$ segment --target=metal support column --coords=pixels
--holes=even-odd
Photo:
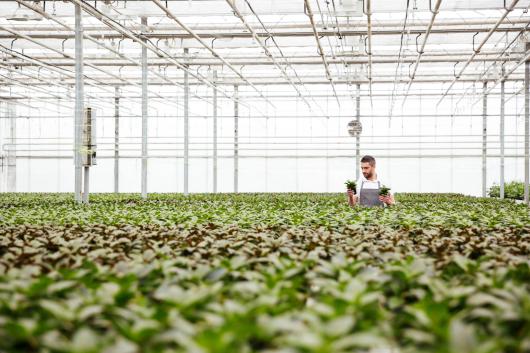
[[[82,202],[81,187],[82,189],[82,160],[81,155],[82,125],[84,110],[84,91],[83,68],[83,38],[82,15],[82,11],[80,5],[75,5],[75,102],[74,145],[75,180],[75,186],[74,190],[75,194],[75,199],[78,203]]]
[[[16,192],[16,164],[17,160],[16,153],[16,112],[13,103],[9,102],[6,105],[6,110],[9,123],[9,143],[10,145],[7,154],[7,192]]]
[[[119,131],[120,99],[119,94],[120,96],[120,91],[118,86],[115,87],[114,108],[114,193],[119,193]]]
[[[234,192],[237,193],[238,191],[238,175],[239,171],[238,160],[238,119],[239,115],[238,86],[234,84]]]
[[[505,81],[502,79],[500,89],[501,89],[500,96],[500,198],[504,200],[505,186],[505,155],[504,157],[505,151],[505,91]],[[504,66],[502,72],[502,76],[504,76]]]
[[[530,121],[529,117],[530,113],[530,93],[528,89],[530,85],[530,60],[526,60],[524,66],[524,203],[530,206],[530,200],[528,196],[530,179],[529,159],[530,153],[530,143],[529,139],[530,131]],[[530,49],[530,43],[526,43],[526,54]]]
[[[483,129],[482,134],[482,197],[486,197],[487,187],[486,183],[487,181],[486,177],[487,165],[487,118],[487,81],[484,81],[483,86],[483,114],[482,125]]]
[[[189,149],[189,78],[188,71],[185,71],[184,74],[184,195],[188,195],[188,187]],[[187,61],[188,48],[184,48],[184,56]]]
[[[358,180],[360,176],[360,134],[357,134],[356,139],[356,180]],[[359,123],[360,121],[360,84],[357,84],[356,101],[356,119]]]
[[[83,169],[84,170],[83,185],[82,202],[86,204],[88,204],[89,200],[89,181],[90,171],[89,166],[84,166]]]
[[[142,58],[142,128],[142,150],[141,181],[141,195],[142,199],[147,199],[147,159],[148,149],[147,145],[148,127],[147,123],[148,115],[148,89],[147,74],[148,70],[147,65],[147,48],[143,45],[141,54]],[[142,26],[147,26],[147,17],[142,17],[141,22]]]
[[[217,117],[218,113],[217,91],[215,88],[213,91],[213,192],[216,193],[217,191],[218,163],[217,146]],[[215,85],[217,78],[217,70],[213,70],[213,81]]]

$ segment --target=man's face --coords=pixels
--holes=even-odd
[[[370,163],[366,162],[362,163],[361,164],[361,170],[365,178],[369,179],[372,178],[373,175],[375,171],[375,165],[373,166],[370,165]]]

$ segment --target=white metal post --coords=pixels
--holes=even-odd
[[[184,74],[184,195],[188,195],[189,191],[188,189],[189,157],[189,78],[188,71],[185,71]],[[188,48],[184,48],[184,55],[187,61]]]
[[[81,155],[82,125],[84,110],[84,91],[83,68],[83,38],[82,15],[81,7],[79,5],[75,5],[75,95],[75,103],[74,146],[75,179],[75,199],[78,203],[82,202],[81,187],[82,189],[82,160]]]
[[[17,162],[16,149],[16,113],[15,108],[12,102],[8,102],[6,105],[7,114],[9,123],[9,143],[10,145],[7,154],[7,192],[16,192],[16,166]]]
[[[505,118],[505,82],[506,81],[502,80],[500,90],[501,88],[500,97],[500,198],[504,200],[505,188],[505,179],[504,181],[505,173],[505,155],[504,157],[505,151]],[[504,77],[504,66],[502,70],[502,74]]]
[[[528,91],[530,78],[530,60],[526,60],[524,66],[524,200],[525,204],[530,205],[530,200],[528,196],[530,179],[530,165],[529,161],[530,153],[530,143],[529,139],[530,131],[530,121],[529,117],[530,113],[530,92]],[[530,49],[530,43],[526,43],[526,54]]]
[[[487,81],[483,81],[483,104],[482,137],[482,197],[486,197],[487,187],[486,183],[487,183],[486,175],[487,167],[487,156],[486,158],[487,150]]]
[[[218,159],[217,152],[217,116],[218,114],[217,90],[213,88],[213,192],[216,193],[217,191],[217,167],[218,162],[217,157]],[[213,81],[216,85],[217,77],[217,70],[213,70]]]
[[[142,199],[147,199],[147,161],[148,147],[147,143],[148,129],[147,131],[148,126],[147,122],[148,116],[148,96],[147,67],[147,48],[144,46],[142,46],[142,105],[142,160],[141,173],[142,171],[141,180],[141,195]],[[141,23],[143,27],[147,26],[147,17],[141,17]]]
[[[238,165],[238,117],[239,115],[238,86],[234,84],[234,192],[237,193],[238,191],[238,174],[239,170]]]
[[[115,87],[114,108],[114,193],[119,193],[119,138],[120,140],[119,134],[119,130],[120,100],[120,91],[118,86]]]
[[[82,202],[86,204],[89,202],[89,181],[90,171],[89,166],[85,166],[83,167],[84,171],[84,175],[83,180],[84,181],[82,197]]]
[[[358,180],[360,176],[360,134],[357,134],[356,137],[356,180]],[[356,119],[359,123],[360,121],[360,84],[357,84],[356,99]]]

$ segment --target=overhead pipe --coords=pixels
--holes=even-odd
[[[22,0],[15,0],[20,4],[34,11],[44,17],[56,23],[70,31],[75,32],[75,29],[65,23],[43,11],[39,6],[28,3]],[[98,46],[106,49],[122,58],[127,60],[137,66],[141,67],[141,63],[125,55],[112,47],[107,45],[103,42],[83,32],[83,38],[89,40],[94,43]],[[161,75],[155,70],[149,69],[149,72],[162,79],[167,82],[177,86],[183,86],[179,83],[171,80],[166,77]],[[195,97],[202,100],[202,97],[197,96]]]
[[[494,81],[490,88],[486,91],[486,94],[490,94],[493,90],[499,83],[508,81],[511,74],[516,71],[516,69],[530,60],[530,52],[528,52],[525,56],[518,61],[516,65],[515,65],[509,70],[503,74],[500,75],[502,76],[495,81]],[[511,97],[507,98],[505,102],[507,102],[520,93],[524,90],[524,87],[523,87],[513,95]],[[475,102],[472,103],[472,107],[473,106],[482,99],[478,98]]]
[[[453,78],[451,75],[434,75],[418,76],[418,74],[415,80],[418,83],[447,83],[452,82]],[[282,85],[289,84],[282,79],[281,80],[271,77],[260,77],[256,76],[255,78],[261,80],[255,84],[262,86],[273,85]],[[328,80],[324,78],[313,76],[304,78],[303,84],[315,84],[322,85],[329,84]],[[345,79],[335,79],[334,83],[338,85],[347,85],[360,83],[365,84],[370,83],[366,80],[352,80],[344,78]],[[240,81],[234,80],[228,78],[218,82],[218,86],[233,86],[234,84],[243,85]],[[392,78],[385,78],[389,76],[383,76],[371,82],[376,83],[390,83],[392,84],[396,81]],[[476,78],[476,75],[469,74],[460,79],[460,82],[475,82]],[[506,80],[507,81],[522,81],[522,75],[517,75]],[[118,81],[109,81],[105,84],[111,86],[124,86]],[[150,84],[161,86],[167,86],[172,84],[161,82],[155,82]],[[190,82],[190,86],[199,86],[204,84],[202,82],[195,81]],[[30,84],[41,85],[45,85],[48,83],[42,82],[35,82],[31,81]],[[400,83],[405,84],[409,81],[405,79],[398,81]],[[73,80],[69,79],[65,84],[72,84]],[[336,96],[341,96],[338,92]],[[351,98],[351,91],[349,94]],[[245,106],[249,107],[246,103]]]
[[[73,60],[75,63],[75,57],[62,51],[56,49],[46,44],[32,38],[31,37],[14,30],[5,27],[0,25],[0,29],[4,30],[16,35],[42,47],[54,52],[64,57]],[[92,68],[105,74],[122,81],[127,84],[141,88],[141,84],[125,79],[121,76],[113,73],[109,71],[102,69],[96,65],[89,63],[84,60],[84,65]],[[165,97],[154,91],[149,91],[156,95],[160,99],[165,101]],[[91,77],[85,74],[85,78],[89,78]],[[158,76],[162,77],[161,75]]]
[[[261,155],[255,154],[253,155],[240,155],[239,158],[244,159],[253,159],[257,158],[270,159],[327,159],[332,158],[347,159],[351,159],[351,154],[335,155],[293,155]],[[417,159],[431,159],[435,158],[439,159],[456,158],[480,158],[481,154],[462,154],[458,155],[452,154],[431,154],[413,155],[409,154],[403,155],[389,154],[391,155],[378,155],[378,158],[385,159],[402,159],[406,158]],[[66,159],[71,160],[72,156],[45,156],[23,155],[17,155],[17,159],[51,159],[55,160]],[[183,155],[165,155],[152,155],[147,158],[151,159],[182,159]],[[193,159],[211,159],[212,155],[206,154],[204,155],[194,155]],[[504,156],[507,158],[524,158],[524,156],[517,154],[512,154]],[[142,156],[122,156],[119,158],[132,159],[140,159]],[[488,154],[487,158],[499,158],[499,154]],[[218,158],[225,159],[232,159],[234,156],[222,155]],[[98,156],[99,159],[110,159],[115,158],[112,156]]]
[[[465,70],[474,59],[476,55],[480,52],[481,49],[504,20],[507,16],[514,8],[519,1],[520,0],[513,0],[511,4],[507,8],[506,6],[503,14],[486,36],[481,42],[477,48],[477,49],[473,48],[474,50],[473,54],[469,58],[459,72],[453,80],[450,85],[435,106],[438,106],[443,100],[447,94],[459,79]]]
[[[335,37],[340,44],[340,46],[343,52],[346,52],[343,41],[344,34],[341,30],[338,19],[336,8],[335,2],[336,1],[332,0],[332,5],[335,16],[335,22],[336,26]],[[348,77],[350,77],[351,70],[345,70],[348,66],[345,59],[341,57],[339,60],[342,65],[343,73]],[[332,47],[329,36],[327,38],[330,48],[333,60],[337,58],[336,53],[333,52]],[[334,17],[331,13],[329,5],[329,1],[326,1],[326,5],[329,17]],[[353,98],[354,93],[350,88],[351,97]],[[347,84],[350,87],[354,85],[351,82]],[[317,5],[320,12],[320,6],[317,0]],[[338,61],[334,63],[338,66]]]
[[[143,39],[135,33],[131,31],[127,28],[116,22],[106,15],[100,12],[96,9],[79,0],[68,0],[74,3],[78,4],[87,12],[109,27],[115,30],[121,34],[138,43],[143,47],[144,46],[148,49],[156,54],[157,56],[162,57],[169,61],[176,66],[189,74],[208,86],[212,88],[212,84],[206,80],[201,76],[196,74],[188,69],[185,65],[172,58],[166,53],[155,46],[149,41],[143,41]],[[221,90],[219,90],[226,98],[231,99],[231,96],[227,93]],[[197,98],[202,99],[201,97],[195,95]],[[181,86],[183,85],[179,84],[177,85]]]
[[[490,70],[497,62],[501,62],[503,66],[501,76],[505,75],[504,65],[506,57],[503,58],[503,56],[506,52],[516,41],[521,35],[527,31],[530,25],[530,22],[527,22],[527,24],[519,33],[503,50],[494,60],[491,60],[495,62],[487,68],[482,74],[480,78],[475,83],[475,84],[485,77]],[[469,86],[465,91],[458,101],[456,102],[455,106],[455,110],[459,103],[463,100],[467,93],[473,86]],[[488,92],[489,94],[496,85],[495,83]],[[474,106],[476,102],[471,105]]]
[[[221,55],[207,43],[198,35],[194,31],[181,21],[170,11],[168,7],[164,6],[159,0],[152,0],[160,9],[164,11],[167,16],[172,19],[182,28],[187,32],[212,54],[212,55],[220,60],[232,71],[251,87],[271,106],[276,109],[275,105],[267,99],[259,89],[251,82],[238,70]]]
[[[2,81],[5,79],[9,80],[11,82],[16,86],[24,87],[28,87],[28,86],[21,82],[17,80],[0,74],[0,81]],[[60,99],[61,95],[51,92],[47,91],[47,90],[34,87],[32,87],[32,89],[38,92],[52,96],[53,98]]]
[[[313,30],[314,36],[316,40],[318,49],[318,53],[321,57],[325,68],[326,73],[326,77],[329,81],[331,85],[335,97],[339,106],[340,106],[340,101],[337,95],[336,91],[330,71],[329,66],[327,62],[325,54],[321,45],[318,33],[313,16],[313,13],[310,5],[309,0],[304,0],[305,5],[306,13],[310,20]]]
[[[216,90],[229,100],[234,100],[234,98],[228,93],[204,78],[204,77],[187,68],[186,65],[176,60],[164,51],[157,47],[148,40],[144,41],[142,35],[138,35],[122,25],[118,23],[105,14],[102,13],[95,8],[80,0],[68,0],[75,4],[79,4],[83,9],[85,11],[106,25],[150,50],[159,56],[164,58],[180,69],[186,72],[191,76],[195,78],[205,85]],[[259,109],[254,108],[262,115],[265,116]]]
[[[30,57],[22,54],[14,50],[12,50],[0,44],[0,52],[7,54],[32,63],[33,64],[38,66],[43,67],[49,70],[74,79],[75,75],[74,72],[66,69],[57,67],[46,63],[41,60],[37,60]],[[86,84],[100,89],[108,93],[111,92],[95,84],[90,82],[86,82]],[[91,78],[93,81],[102,85],[106,84],[95,79]]]
[[[402,105],[406,104],[405,103],[415,76],[416,72],[421,60],[422,56],[424,53],[425,47],[433,26],[436,17],[439,12],[439,10],[442,0],[437,0],[434,9],[430,12],[432,12],[432,16],[429,24],[424,36],[423,42],[420,50],[418,53],[418,55],[407,87],[405,96],[404,96]]]
[[[263,43],[259,37],[254,29],[250,26],[232,0],[226,0],[226,1],[233,11],[235,15],[239,18],[245,27],[251,34],[254,39],[261,47],[264,51],[265,54],[270,60],[280,71],[285,78],[289,83],[295,90],[297,92],[298,96],[302,98],[304,102],[308,107],[311,111],[311,106],[307,100],[302,94],[296,85],[289,76],[285,70],[277,61],[273,54],[269,50]],[[303,84],[299,78],[301,86]],[[255,13],[253,14],[257,17]]]
[[[490,18],[485,18],[481,19],[473,18],[463,20],[454,18],[456,19],[439,19],[437,23],[437,29],[433,30],[433,33],[450,33],[485,32],[489,31],[490,27],[476,28],[470,26],[481,26],[494,25],[498,19]],[[239,27],[230,26],[208,25],[206,26],[195,27],[195,31],[209,31],[211,32],[201,33],[201,37],[214,37],[223,38],[230,37],[230,35],[250,37],[250,34]],[[289,24],[276,24],[273,29],[279,30],[283,29],[287,30],[294,29],[297,31],[279,31],[274,33],[276,37],[297,35],[312,36],[311,25],[306,23],[293,23]],[[54,27],[38,26],[40,27],[17,26],[18,29],[39,32],[55,32],[52,34],[37,34],[33,37],[44,39],[48,38],[59,39],[75,39],[71,34],[58,34],[62,31]],[[149,38],[155,38],[159,37],[164,38],[190,38],[191,36],[183,31],[179,31],[174,26],[162,25],[156,28],[160,31],[170,31],[168,32],[156,32],[145,35]],[[344,36],[366,33],[367,29],[363,28],[365,21],[349,21],[349,22],[339,24],[344,28],[353,28],[352,30],[348,29],[342,29],[341,32]],[[373,24],[374,34],[390,34],[394,33],[399,34],[401,30],[378,31],[377,28],[387,28],[398,27],[402,25],[402,21],[386,21]],[[423,28],[429,24],[430,20],[422,20],[418,19],[409,28],[412,34],[418,34],[424,32]],[[107,27],[93,27],[87,28],[87,31],[96,32],[100,35],[106,38],[121,38],[121,35],[111,32],[103,32]],[[514,28],[513,25],[526,23],[525,18],[516,18],[510,20],[510,26],[505,27],[500,29],[500,31],[517,31],[517,27]],[[320,31],[319,34],[323,36],[335,36],[335,31]],[[4,35],[0,35],[0,39],[12,39],[15,37]],[[136,30],[141,27],[132,25],[129,29]],[[259,36],[268,37],[268,33],[258,33]],[[309,31],[300,32],[305,29],[311,29]],[[456,28],[442,28],[445,27],[458,27]],[[220,32],[225,30],[228,32]]]
[[[319,103],[312,97],[309,91],[302,81],[300,77],[297,72],[291,64],[289,60],[284,54],[282,50],[277,43],[273,34],[271,34],[252,7],[249,0],[245,0],[245,2],[253,14],[259,22],[264,30],[268,35],[267,39],[265,39],[264,47],[267,48],[267,40],[271,39],[283,59],[284,64],[292,70],[299,84],[301,84],[305,89],[315,105],[317,106],[324,115],[326,114]],[[244,16],[240,16],[240,20],[244,21]],[[249,25],[248,26],[249,28],[253,28]],[[255,37],[258,37],[257,32]],[[286,73],[286,77],[290,77],[287,75]],[[271,52],[271,57],[273,57],[272,54]]]
[[[51,51],[52,51],[64,57],[75,61],[75,57],[60,50],[54,48],[46,44],[32,38],[31,37],[14,30],[7,28],[4,26],[0,25],[0,29],[9,32],[18,36],[19,37],[29,41]],[[130,81],[124,79],[118,75],[115,74],[90,63],[85,62],[84,65],[85,65],[103,73],[127,83],[133,86],[137,84]],[[161,95],[160,98],[164,98]]]
[[[63,85],[56,83],[49,77],[42,78],[38,77],[9,68],[4,65],[0,64],[0,67],[4,67],[10,71],[36,80],[43,83],[41,85],[49,85],[54,86],[65,89],[70,92],[73,90],[70,88],[71,84],[63,84]],[[13,55],[28,61],[35,65],[45,68],[53,72],[58,72],[60,74],[64,74],[55,67],[42,62],[23,55],[15,51],[6,52],[4,47],[0,44],[0,52],[2,52]],[[36,90],[36,84],[32,82],[27,82],[16,84],[19,86],[27,87],[33,89],[31,90]],[[53,97],[65,100],[63,96],[57,96],[52,93],[46,91],[41,93],[55,96]],[[84,95],[95,100],[99,98],[98,97],[87,94]],[[97,87],[99,86],[89,83],[85,82],[85,84]],[[70,71],[66,74],[71,77]],[[98,107],[98,104],[92,104],[93,106]],[[37,99],[34,97],[29,97],[29,99]],[[70,109],[69,107],[63,106],[63,108]],[[43,109],[52,110],[44,107],[42,107]],[[131,111],[130,108],[126,110]],[[103,104],[107,104],[104,101]]]
[[[47,102],[51,99],[55,99],[48,96],[23,96],[19,95],[15,97],[4,97],[0,96],[0,101],[15,101],[20,102],[26,100],[34,100]],[[270,98],[281,99],[288,101],[292,101],[298,99],[298,95],[269,95]],[[391,97],[392,93],[374,93],[373,97]],[[421,97],[439,97],[439,93],[421,93]],[[127,99],[133,99],[137,100],[142,97],[138,95],[123,95],[122,98]],[[242,99],[249,101],[260,99],[260,97],[252,96],[241,96]],[[314,94],[309,97],[312,98],[326,98],[330,95],[322,94]],[[338,94],[339,97],[351,98],[351,92],[346,92],[342,94]],[[137,118],[141,115],[121,115],[125,118]],[[182,95],[167,95],[166,98],[182,98]],[[307,117],[328,117],[330,114],[324,114],[322,115],[311,115]],[[175,116],[162,115],[164,116],[158,116],[159,119],[164,118],[174,118],[178,116]],[[463,93],[450,93],[450,96],[456,97],[460,97]],[[114,97],[108,96],[98,96],[99,99],[111,99]],[[520,94],[521,90],[516,91],[511,91],[506,93],[513,94]],[[457,117],[461,115],[455,113],[447,115],[449,117]],[[206,116],[198,115],[193,115],[194,118],[206,118]],[[39,116],[31,118],[39,119],[52,118]],[[490,93],[491,96],[500,96],[500,93]],[[419,95],[412,98],[409,94],[409,98],[414,99],[420,99]],[[395,96],[403,96],[405,93],[396,93]],[[203,97],[210,100],[212,95],[207,95]],[[60,118],[70,118],[70,116],[57,116]],[[403,116],[398,114],[394,114],[393,117],[398,117]],[[361,97],[368,97],[368,94],[362,94]],[[98,115],[98,119],[104,118],[105,116]],[[507,101],[511,100],[513,96],[505,100]],[[280,116],[276,114],[273,116],[277,117]],[[384,116],[388,119],[388,114]],[[464,116],[470,116],[468,113]],[[48,110],[56,112],[56,110]],[[436,115],[439,117],[444,115]],[[66,101],[66,99],[61,100]]]
[[[407,0],[407,4],[406,8],[404,21],[402,26],[402,30],[400,36],[400,45],[397,59],[397,63],[394,74],[395,79],[393,83],[393,88],[389,112],[389,118],[388,123],[390,128],[392,113],[393,115],[393,110],[395,102],[396,85],[398,80],[398,72],[401,65],[403,61],[402,53],[403,49],[403,39],[407,25],[409,12],[410,8],[410,4],[409,0]],[[407,36],[410,34],[408,32]],[[409,67],[410,70],[410,64]]]
[[[449,54],[445,56],[437,55],[422,56],[422,63],[458,63],[466,60],[467,56],[456,56]],[[293,65],[322,65],[321,59],[317,57],[298,57],[284,57],[286,61],[290,59],[290,61],[287,65],[294,71]],[[271,61],[259,61],[262,57],[238,57],[232,59],[232,62],[237,65],[253,66],[274,65]],[[136,65],[123,61],[111,60],[92,57],[86,57],[86,59],[92,61],[93,65],[98,66],[116,66],[123,67]],[[368,58],[353,58],[337,59],[327,56],[328,63],[343,64],[350,64],[359,65],[368,63]],[[515,57],[494,57],[489,54],[483,55],[475,59],[475,62],[505,62],[516,61]],[[189,66],[220,66],[219,62],[208,57],[199,58],[194,57],[195,61],[189,64]],[[73,63],[64,61],[57,61],[64,59],[61,57],[33,57],[53,62],[53,66],[64,67],[73,66]],[[372,60],[372,63],[383,64],[391,64],[396,62],[392,57],[384,57],[378,56],[378,58]],[[411,58],[404,57],[401,62],[412,64],[416,63],[416,58]],[[8,64],[14,66],[30,66],[21,62],[13,62],[7,61]],[[157,66],[164,65],[159,61],[151,60],[149,66]],[[346,55],[334,55],[338,58]],[[180,56],[176,59],[182,59]]]

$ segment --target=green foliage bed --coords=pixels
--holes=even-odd
[[[524,200],[524,182],[513,181],[511,182],[505,183],[505,198],[520,200]],[[487,194],[491,197],[500,197],[500,185],[492,185]]]
[[[453,194],[398,194],[396,207],[373,209],[348,207],[345,194],[283,194],[153,195],[145,202],[136,195],[94,195],[90,206],[74,205],[71,195],[45,194],[0,194],[0,352],[307,352],[530,352],[530,213],[528,207],[506,200],[474,198]]]

